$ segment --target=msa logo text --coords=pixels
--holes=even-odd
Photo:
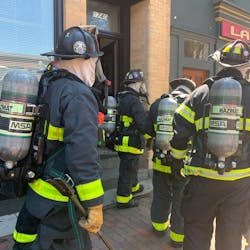
[[[32,127],[32,122],[30,122],[16,121],[10,120],[9,127],[9,129],[15,130],[26,131],[31,131]]]

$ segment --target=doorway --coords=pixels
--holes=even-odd
[[[183,68],[183,74],[182,72],[183,77],[187,78],[194,81],[195,82],[197,87],[199,87],[202,83],[207,77],[208,74],[206,70],[195,69],[189,68]]]
[[[109,95],[113,95],[113,96],[117,93],[119,84],[119,78],[118,55],[118,51],[119,43],[118,39],[110,38],[105,37],[100,35],[99,42],[100,46],[100,50],[104,52],[104,55],[100,58],[103,70],[104,73],[108,80],[110,80],[112,84],[109,88]]]

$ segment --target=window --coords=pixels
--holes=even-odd
[[[209,51],[209,45],[210,44],[199,41],[190,39],[185,39],[184,42],[184,53],[185,57],[187,57],[200,60],[207,60],[208,55]]]
[[[0,47],[0,81],[6,72],[11,69],[25,69],[29,71],[34,75],[39,76],[44,67],[48,63],[48,59],[40,56],[40,53],[51,51],[54,44],[54,19],[53,0],[0,0],[0,28],[1,32]]]
[[[120,7],[107,3],[100,1],[89,0],[87,6],[87,21],[88,25],[96,25],[99,30],[115,32],[120,32],[120,18],[119,20],[120,14]]]

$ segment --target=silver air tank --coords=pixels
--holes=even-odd
[[[113,132],[114,132],[116,126],[116,122],[117,106],[116,99],[112,96],[108,96],[107,105],[107,114],[105,116],[104,121],[102,125],[102,127],[108,136]]]
[[[33,110],[34,112],[38,90],[38,82],[36,78],[26,71],[20,70],[14,70],[8,72],[4,77],[2,83],[2,90],[0,102],[0,159],[5,162],[5,166],[9,169],[13,168],[17,161],[22,160],[28,153],[30,146],[32,134],[32,127],[34,119]]]
[[[161,150],[164,154],[166,154],[170,147],[170,140],[172,139],[173,135],[173,129],[172,125],[174,113],[177,108],[178,105],[175,99],[173,99],[171,95],[170,95],[160,100],[158,108],[157,123],[157,130],[155,140],[155,144],[157,148]]]
[[[231,78],[222,78],[222,79],[215,81],[211,87],[209,101],[211,105],[209,117],[210,117],[208,133],[208,148],[212,154],[214,154],[218,159],[217,167],[219,174],[223,174],[225,170],[225,159],[233,154],[237,151],[239,143],[239,128],[240,118],[242,115],[241,99],[242,97],[242,89],[241,84],[237,81]]]

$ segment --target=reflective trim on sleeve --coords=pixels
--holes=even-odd
[[[184,159],[187,153],[187,149],[183,150],[179,150],[172,147],[171,148],[170,154],[176,159]]]
[[[162,165],[161,162],[161,161],[158,157],[157,159],[156,157],[155,162],[153,162],[153,169],[157,171],[169,174],[171,174],[171,167],[166,165]]]
[[[164,231],[168,228],[169,224],[169,221],[163,222],[165,223],[157,223],[152,221],[152,225],[155,230],[161,232],[159,231]]]
[[[192,108],[190,108],[186,105],[185,104],[181,104],[176,110],[176,113],[180,114],[184,119],[193,124],[194,124],[195,112],[190,109]]]
[[[120,117],[120,120],[124,123],[124,127],[129,127],[132,122],[133,122],[133,118],[125,115],[124,115]]]
[[[16,242],[21,243],[30,243],[35,241],[37,237],[37,234],[27,234],[18,232],[17,233],[16,228],[13,233],[13,238]]]
[[[125,204],[130,202],[129,201],[133,198],[132,194],[131,193],[130,196],[123,196],[117,195],[116,198],[117,202]]]
[[[209,122],[210,118],[209,117],[205,117],[205,123],[203,126],[203,118],[201,118],[195,121],[196,131],[202,130],[203,129],[208,129],[209,127]],[[204,128],[203,127],[204,125]]]
[[[104,192],[101,180],[99,179],[92,182],[84,184],[82,184],[75,186],[77,193],[79,197],[80,201],[85,201],[101,197],[103,194],[104,196]]]
[[[59,141],[63,142],[64,138],[64,128],[62,127],[56,127],[51,124],[49,124],[48,132],[47,136],[48,140]],[[45,132],[44,132],[45,134],[47,133]],[[46,130],[46,125],[45,128]]]
[[[41,196],[48,199],[61,202],[68,202],[69,198],[67,196],[63,196],[54,186],[47,182],[41,179],[38,179],[33,182],[30,182],[29,185],[32,190]]]
[[[186,175],[190,175],[199,176],[203,177],[217,180],[232,181],[248,177],[250,177],[250,166],[249,168],[241,169],[234,169],[228,172],[226,172],[222,175],[219,174],[217,170],[209,169],[204,168],[200,167],[185,165],[184,170],[184,174]]]
[[[176,242],[179,243],[183,243],[184,239],[184,235],[183,234],[179,234],[172,231],[171,230],[170,228],[170,239],[171,239]]]

